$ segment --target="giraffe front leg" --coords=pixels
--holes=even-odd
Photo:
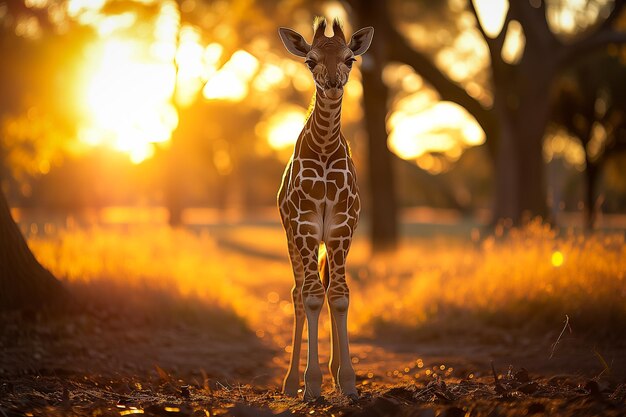
[[[305,316],[302,298],[302,292],[304,277],[304,272],[303,265],[300,254],[295,245],[291,228],[287,227],[288,250],[293,271],[295,284],[292,290],[292,300],[294,308],[294,322],[292,340],[292,348],[289,367],[288,371],[284,379],[282,392],[286,395],[291,396],[296,396],[300,386],[300,380],[299,376],[302,338]]]
[[[302,300],[302,283],[297,282],[292,291],[292,297],[294,308],[294,323],[292,339],[292,349],[289,367],[288,371],[284,379],[282,392],[286,395],[291,396],[296,396],[300,387],[299,368],[301,352],[302,337],[305,315]]]
[[[340,391],[338,379],[338,372],[340,360],[339,345],[339,341],[338,337],[336,324],[334,315],[332,310],[329,304],[329,315],[331,319],[330,346],[331,350],[330,353],[329,370],[332,377],[333,383],[335,390]]]
[[[350,356],[347,326],[347,322],[349,302],[349,290],[345,278],[345,251],[339,249],[330,252],[331,277],[328,292],[328,300],[333,322],[335,326],[338,346],[339,366],[337,372],[337,378],[339,390],[345,395],[354,400],[358,400],[358,394],[356,388],[356,379]]]
[[[323,288],[320,281],[320,287],[322,290],[322,295],[313,295],[309,294],[303,297],[304,307],[307,321],[308,333],[308,347],[307,366],[304,375],[305,389],[304,396],[304,400],[311,401],[316,399],[321,396],[321,391],[322,377],[318,353],[318,324],[320,311],[324,301]],[[317,292],[318,286],[316,285],[313,289]]]
[[[321,396],[321,389],[322,377],[318,354],[318,326],[319,316],[325,297],[325,291],[317,270],[318,265],[317,258],[318,244],[316,243],[300,249],[305,272],[305,277],[302,291],[302,295],[304,310],[307,322],[308,334],[308,345],[307,366],[304,375],[305,388],[304,397],[304,401],[311,401],[316,399]],[[314,240],[309,237],[308,241]]]

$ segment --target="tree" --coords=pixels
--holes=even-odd
[[[5,198],[4,193],[0,192],[0,310],[8,310],[32,307],[36,308],[48,304],[57,304],[67,296],[60,282],[46,269],[38,262],[30,250],[12,216]]]
[[[585,185],[584,202],[585,208],[584,225],[587,230],[593,229],[596,217],[597,182],[604,165],[611,154],[626,150],[626,87],[623,82],[626,72],[626,68],[617,57],[603,53],[592,55],[576,64],[560,81],[557,98],[552,111],[552,121],[570,135],[579,140],[585,153]]]
[[[395,193],[395,183],[393,173],[393,156],[387,147],[386,117],[388,108],[380,103],[386,103],[388,99],[388,89],[382,79],[382,72],[385,64],[388,60],[388,32],[386,27],[376,28],[376,39],[372,44],[361,68],[363,88],[363,96],[364,122],[368,137],[367,165],[368,169],[368,180],[370,188],[370,236],[373,252],[380,252],[395,248],[398,236],[397,215],[397,201]],[[385,7],[382,1],[352,1],[358,25],[365,26],[376,20]]]
[[[550,116],[551,90],[559,74],[579,58],[587,53],[612,43],[626,42],[626,33],[612,29],[625,4],[624,0],[616,0],[607,17],[593,28],[592,33],[583,35],[572,41],[563,41],[551,30],[546,14],[547,6],[545,0],[521,1],[510,1],[501,31],[494,37],[489,35],[479,21],[479,14],[472,1],[468,0],[467,7],[476,19],[476,26],[489,50],[489,76],[493,99],[492,107],[486,106],[473,97],[460,85],[449,78],[433,61],[427,54],[412,47],[409,42],[397,29],[389,9],[383,7],[376,16],[371,16],[373,25],[387,34],[387,60],[407,63],[437,90],[441,98],[461,105],[474,117],[486,133],[487,145],[494,160],[495,174],[494,221],[501,218],[509,218],[516,224],[522,221],[525,214],[546,215],[546,192],[544,182],[544,164],[542,158],[542,141]],[[522,29],[525,39],[525,47],[517,62],[508,62],[503,57],[503,49],[509,28],[514,21]]]
[[[68,58],[63,51],[76,50],[68,47],[70,39],[53,31],[45,9],[33,9],[26,7],[22,1],[9,1],[0,34],[0,45],[4,62],[0,74],[0,89],[4,92],[0,96],[0,119],[20,119],[30,107],[31,119],[26,124],[39,133],[49,129],[50,139],[57,129],[63,130],[68,127],[62,122],[64,118],[64,107],[59,105],[63,97],[50,73],[40,67],[52,55],[57,62],[62,62]],[[0,310],[24,308],[39,308],[44,305],[58,305],[67,299],[67,294],[60,282],[35,259],[11,214],[3,188],[0,186]],[[24,137],[10,148],[7,144],[14,138],[0,137],[0,185],[8,172],[7,161],[16,154],[27,157],[17,159],[24,164],[32,163],[40,151],[39,147],[47,138]],[[37,129],[38,113],[54,113],[61,122],[46,129]],[[28,18],[35,32],[16,35],[16,24]],[[72,41],[80,44],[86,34],[79,30],[72,32]],[[27,165],[18,168],[26,172],[31,169]],[[45,32],[48,36],[38,36],[39,31]],[[54,143],[51,147],[59,148],[63,145]],[[35,111],[43,107],[44,111]]]

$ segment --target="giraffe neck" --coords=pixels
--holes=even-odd
[[[305,126],[305,131],[304,140],[310,149],[322,155],[328,155],[334,152],[340,146],[341,142],[340,127],[341,129],[341,112],[342,98],[333,100],[325,97],[318,89],[316,92],[314,108]]]

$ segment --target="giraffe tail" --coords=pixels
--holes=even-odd
[[[318,259],[319,274],[325,289],[327,291],[330,283],[330,274],[327,257],[327,253],[325,245],[322,243],[320,247]]]

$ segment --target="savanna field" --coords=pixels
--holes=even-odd
[[[28,243],[40,261],[67,284],[84,308],[66,317],[6,316],[0,367],[8,383],[1,385],[5,403],[36,414],[112,415],[142,413],[161,415],[267,415],[284,412],[330,415],[525,415],[532,412],[558,412],[567,415],[602,412],[617,416],[624,412],[626,364],[626,246],[623,232],[599,232],[589,235],[569,230],[555,230],[537,220],[522,228],[461,228],[446,235],[421,234],[419,226],[407,227],[398,251],[371,258],[369,244],[361,235],[354,241],[348,265],[348,278],[351,288],[350,325],[353,362],[362,399],[356,407],[334,393],[326,370],[323,402],[308,404],[278,394],[290,351],[292,318],[290,291],[293,284],[282,228],[272,221],[173,229],[161,224],[30,226]],[[321,318],[321,362],[327,364],[329,320],[324,309]]]
[[[0,417],[117,417],[130,415],[204,417],[436,417],[591,416],[626,417],[626,0],[321,0],[0,0]],[[322,292],[318,282],[304,281],[302,295],[306,319],[302,346],[291,346],[302,326],[300,313],[294,327],[293,272],[276,202],[290,231],[292,253],[298,253],[310,273],[320,232],[329,245],[327,293],[333,307],[322,306],[319,325],[315,321]],[[318,353],[322,375],[321,379],[314,358]],[[346,244],[352,247],[344,268]]]

